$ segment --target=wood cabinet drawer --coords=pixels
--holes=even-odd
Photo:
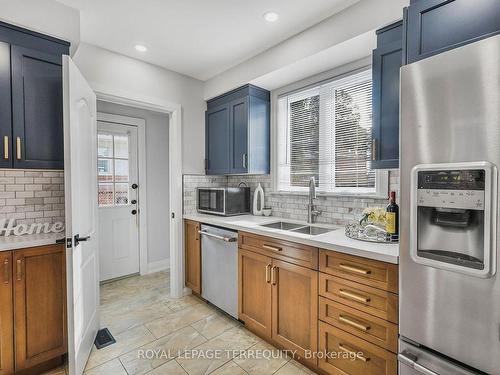
[[[373,316],[342,304],[327,299],[323,297],[319,297],[319,319],[334,326],[381,347],[396,353],[398,341],[398,325]]]
[[[264,255],[273,257],[273,258],[317,270],[318,266],[318,249],[314,247],[277,239],[243,232],[239,232],[239,246],[240,248],[258,252]]]
[[[333,276],[324,273],[320,273],[319,280],[319,294],[336,302],[349,306],[380,318],[388,320],[394,323],[398,323],[398,295],[371,287]]]
[[[350,280],[380,289],[389,291],[394,293],[398,293],[398,266],[393,264],[340,253],[328,250],[319,249],[319,269],[323,272],[335,276]]]
[[[321,353],[327,353],[321,357],[318,363],[319,367],[328,374],[337,375],[343,375],[347,374],[352,375],[397,375],[397,362],[396,355],[379,347],[359,338],[323,322],[320,322],[319,329],[319,349]]]

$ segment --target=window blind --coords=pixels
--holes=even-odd
[[[370,71],[364,71],[300,92],[279,99],[278,108],[278,189],[283,190],[302,190],[307,187],[310,177],[314,176],[320,191],[330,192],[341,191],[356,193],[371,193],[376,191],[376,173],[371,168],[371,149],[372,107],[371,96],[372,84]]]
[[[289,108],[290,112],[290,182],[291,186],[307,187],[310,177],[315,177],[317,182],[319,179],[319,116],[320,104],[319,95],[312,95],[305,98],[290,102]]]

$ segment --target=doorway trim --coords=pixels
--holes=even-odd
[[[138,133],[138,164],[139,200],[139,208],[138,212],[139,220],[139,270],[140,276],[149,273],[147,260],[148,248],[147,221],[147,184],[146,153],[146,137],[145,128],[146,124],[144,119],[112,114],[101,112],[97,112],[97,122],[104,122],[138,127]]]
[[[183,296],[184,287],[183,276],[183,250],[182,201],[182,106],[179,104],[147,97],[138,96],[130,93],[118,93],[113,89],[101,87],[97,87],[91,84],[98,100],[106,102],[158,112],[169,114],[169,184],[170,230],[170,293],[172,298],[179,298]]]

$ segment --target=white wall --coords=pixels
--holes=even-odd
[[[71,42],[71,52],[73,53],[77,48],[80,42],[80,14],[78,10],[67,6],[52,0],[0,0],[0,20],[12,24],[55,37]]]
[[[98,112],[127,116],[144,119],[146,123],[146,149],[147,199],[147,244],[148,252],[147,257],[148,267],[156,270],[162,266],[167,266],[170,257],[169,240],[170,236],[169,203],[169,139],[168,126],[169,118],[167,114],[109,103],[98,101]]]
[[[149,102],[157,104],[170,103],[180,104],[182,108],[183,166],[183,173],[204,174],[204,113],[206,106],[203,96],[203,83],[195,79],[137,60],[90,45],[81,43],[74,57],[75,62],[93,89],[97,91],[144,102]]]
[[[408,5],[409,0],[363,0],[334,15],[254,57],[206,81],[204,91],[204,98],[208,99],[249,82],[259,84],[266,89],[273,89],[274,74],[280,74],[280,86],[319,72],[314,65],[320,64],[327,70],[346,63],[371,54],[371,47],[373,43],[368,40],[361,44],[355,39],[369,32],[374,33],[376,29],[402,18],[404,6]],[[313,70],[307,72],[301,67],[302,75],[294,78],[293,73],[297,68],[291,69],[287,81],[283,79],[283,69],[289,65],[297,63],[307,59],[307,65],[311,64],[311,59],[315,55],[317,63],[312,63]],[[322,52],[342,44],[348,44],[353,39],[353,47],[339,48],[327,58]],[[343,54],[343,61],[337,62],[338,54]],[[347,56],[352,48],[353,56]],[[328,58],[333,59],[328,67]],[[360,46],[364,46],[365,50],[360,50]],[[270,85],[266,84],[269,79]]]

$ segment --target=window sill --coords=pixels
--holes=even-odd
[[[317,197],[329,197],[350,198],[369,199],[384,200],[388,200],[388,196],[383,196],[375,194],[377,193],[372,194],[366,193],[358,193],[360,194],[353,193],[331,192],[317,192]],[[307,196],[309,195],[307,191],[302,192],[300,191],[269,191],[265,193],[269,195],[296,196]]]

